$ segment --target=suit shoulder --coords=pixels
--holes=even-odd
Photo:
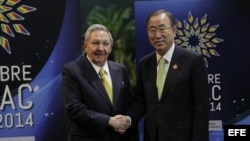
[[[77,61],[70,61],[72,62],[68,62],[64,64],[62,69],[65,70],[63,69],[67,69],[72,70],[74,68],[78,68],[77,65],[78,67]]]
[[[140,64],[145,63],[149,61],[154,57],[155,57],[155,52],[152,52],[142,57],[139,61]]]
[[[68,67],[76,65],[75,61],[71,61],[66,63],[62,66],[64,67]]]
[[[76,68],[74,67],[79,66],[83,64],[84,60],[83,56],[80,56],[80,57],[73,61],[68,62],[63,65],[63,68]]]
[[[199,57],[200,57],[203,55],[199,53],[194,51],[188,50],[182,47],[178,46],[176,47],[177,49],[178,50],[182,52],[188,56],[192,57],[196,57],[194,58]]]
[[[73,68],[71,67],[75,66],[75,62],[73,61],[69,62],[68,62],[64,64],[62,69]]]
[[[125,67],[125,65],[114,61],[109,60],[108,63],[111,65],[119,67]]]
[[[80,73],[84,68],[85,67],[86,67],[84,62],[84,58],[82,56],[73,61],[68,62],[63,65],[62,71],[63,73],[65,72]]]
[[[194,64],[204,64],[205,67],[206,65],[206,63],[202,54],[194,51],[188,50],[184,48],[180,47],[178,47],[179,53],[180,51],[182,55],[179,55],[183,57],[183,61],[184,60],[187,62],[194,62]]]
[[[127,69],[127,67],[123,64],[113,61],[109,60],[108,63],[112,68],[119,69]]]

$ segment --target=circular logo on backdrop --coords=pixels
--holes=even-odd
[[[66,0],[55,0],[51,1],[47,0],[34,0],[30,1],[24,0],[0,0],[0,27],[1,25],[0,34],[0,69],[1,73],[0,78],[1,82],[0,97],[6,88],[5,86],[7,86],[12,90],[17,88],[20,84],[29,82],[26,80],[32,80],[38,74],[45,64],[53,51],[59,35],[63,21],[65,10],[65,6]],[[28,72],[23,76],[24,68]],[[28,77],[29,79],[23,78]]]
[[[206,67],[208,67],[208,63],[207,58],[209,58],[212,56],[220,56],[220,55],[216,50],[217,44],[218,44],[224,41],[225,40],[217,37],[216,36],[216,31],[219,27],[219,24],[210,26],[210,22],[209,24],[207,17],[208,17],[206,13],[199,21],[199,19],[194,17],[190,11],[188,14],[188,18],[187,20],[183,20],[183,24],[181,21],[177,20],[177,28],[178,26],[177,35],[178,36],[175,42],[176,44],[181,46],[187,49],[187,50],[191,50],[198,53],[202,54],[206,65]]]

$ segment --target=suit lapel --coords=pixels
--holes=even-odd
[[[117,67],[111,63],[108,62],[109,68],[110,73],[113,87],[113,103],[114,107],[116,105],[118,100],[120,87],[122,86],[122,77],[121,79],[122,74],[121,73]]]
[[[149,71],[151,72],[147,75],[149,75],[149,77],[152,77],[148,80],[154,80],[152,81],[151,82],[150,86],[153,86],[154,89],[152,90],[156,93],[151,93],[155,95],[151,98],[154,98],[155,101],[158,101],[158,96],[157,92],[158,94],[157,90],[158,92],[156,84],[157,72],[157,64],[156,55],[154,52],[154,56],[152,60],[151,58],[152,62],[151,63],[152,68],[151,66]]]
[[[148,97],[151,97],[153,101],[158,101],[157,89],[156,85],[157,69],[157,65],[156,54],[155,52],[150,56],[149,63],[148,61],[145,68],[144,69],[146,70],[140,70],[144,72],[143,76],[144,76],[147,78],[143,80],[146,81],[144,82],[146,87],[149,87],[152,92],[148,93],[151,95]]]
[[[169,68],[165,82],[162,96],[161,100],[165,97],[170,86],[172,82],[175,78],[179,70],[180,69],[183,62],[183,60],[181,59],[183,55],[180,49],[176,46],[174,51],[173,54]]]
[[[96,90],[99,93],[100,97],[104,99],[104,101],[110,105],[111,105],[111,103],[104,87],[98,75],[87,58],[85,55],[84,57],[82,57],[79,61],[79,65],[81,68],[82,71],[83,69],[83,74],[90,83]]]

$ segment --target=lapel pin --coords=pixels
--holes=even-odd
[[[178,65],[176,64],[175,64],[171,67],[175,70],[178,69]]]

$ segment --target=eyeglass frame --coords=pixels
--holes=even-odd
[[[162,34],[168,32],[169,30],[170,29],[176,26],[171,26],[166,28],[164,27],[160,27],[158,28],[154,27],[150,29],[149,28],[147,29],[148,33],[152,35],[156,35],[158,31],[161,35]]]
[[[91,43],[90,44],[96,47],[99,47],[102,43],[103,47],[110,47],[112,43],[111,42],[103,41],[105,42],[97,41],[91,41],[85,40]]]

